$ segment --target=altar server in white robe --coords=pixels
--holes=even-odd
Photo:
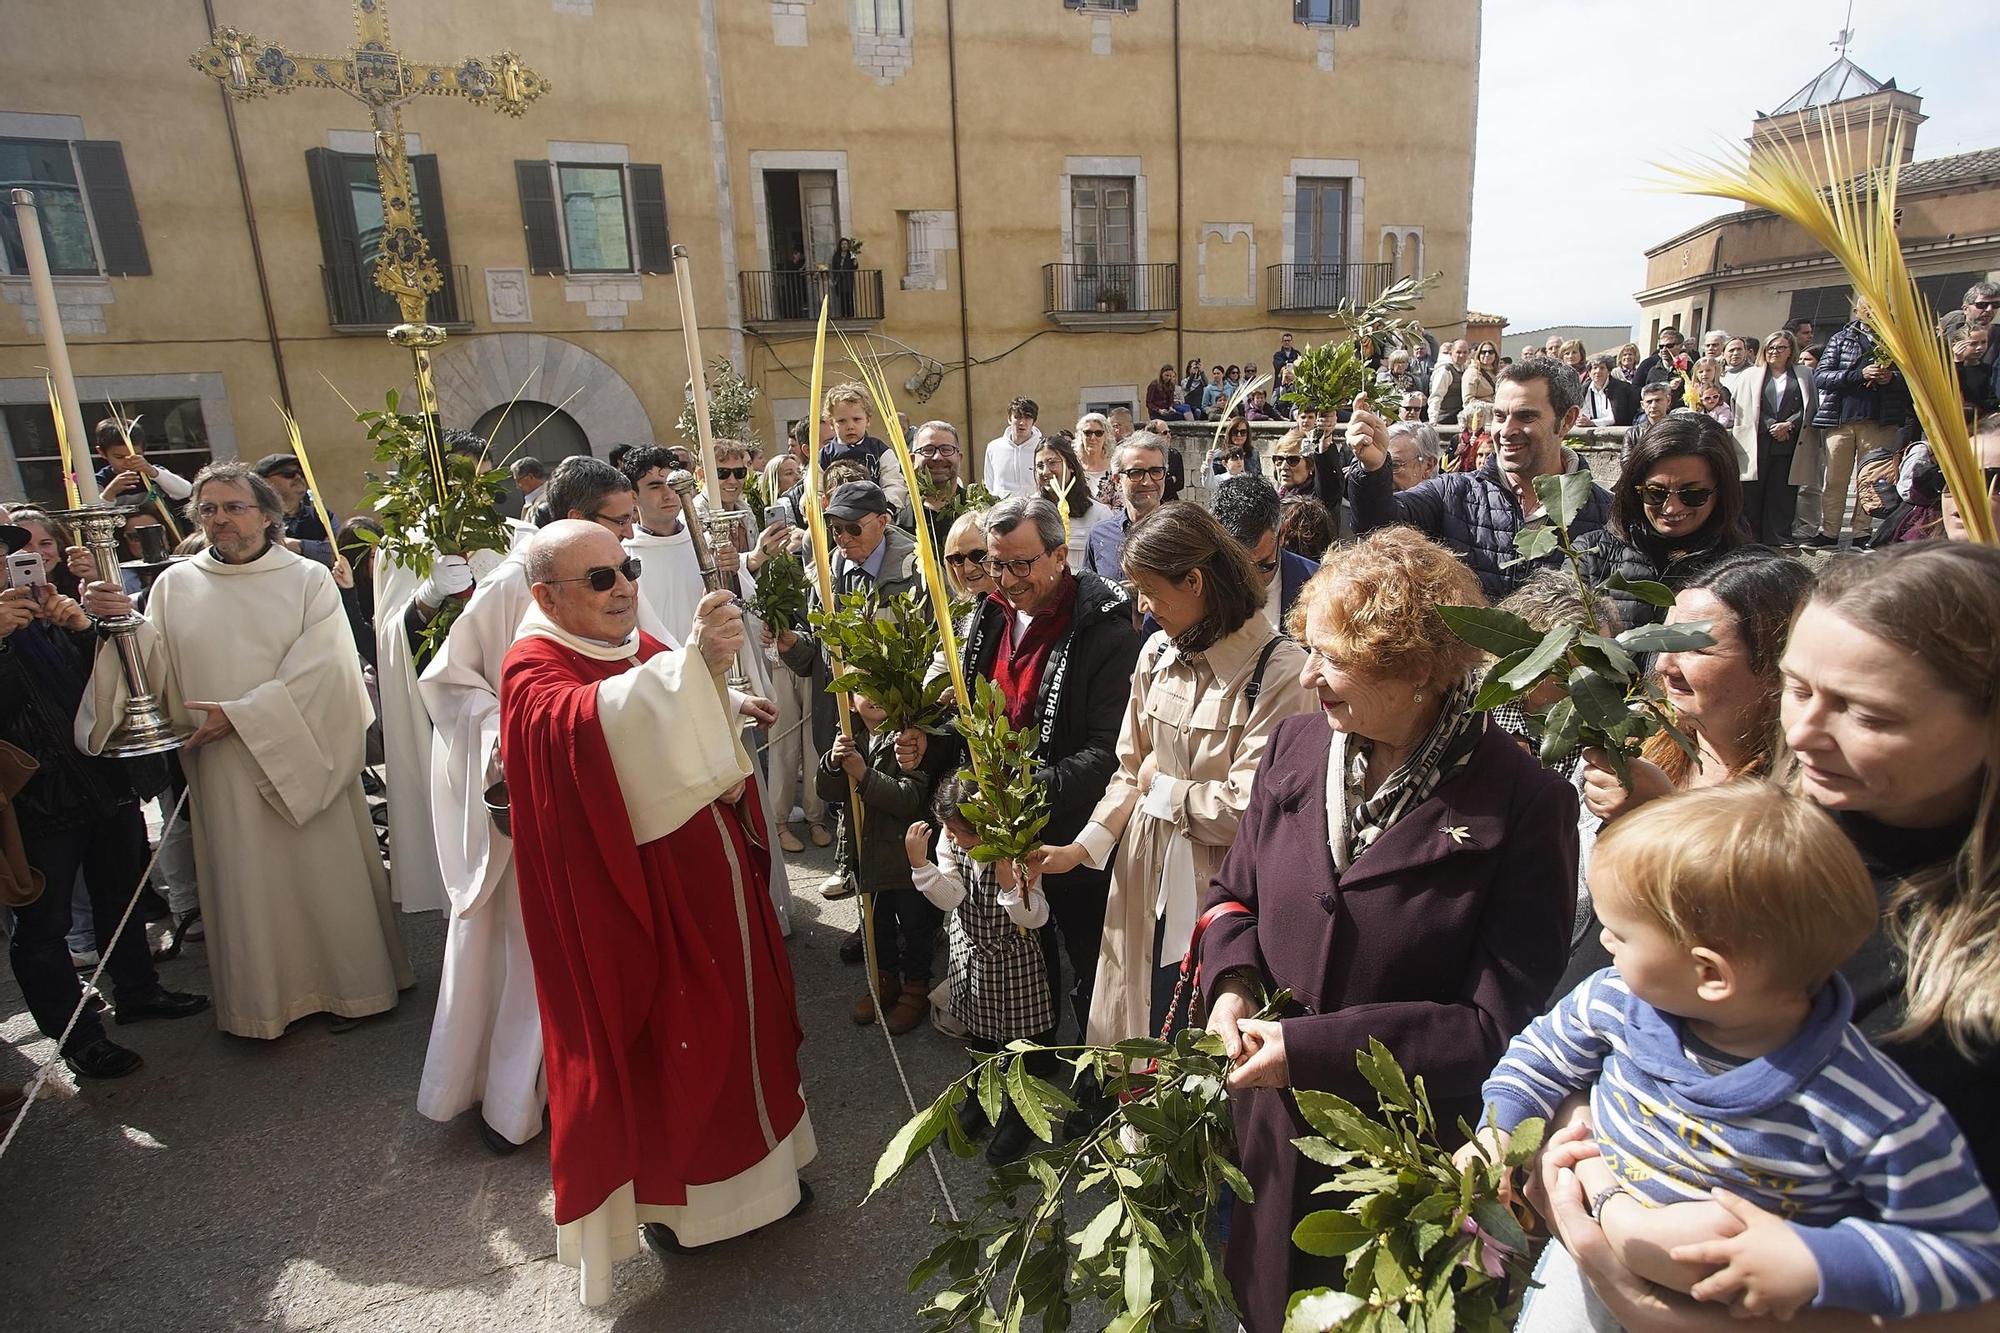
[[[237,1036],[270,1039],[309,1013],[330,1012],[337,1028],[395,1007],[399,991],[413,984],[359,778],[371,709],[341,599],[328,570],[283,546],[283,508],[271,486],[240,463],[212,463],[193,480],[193,506],[210,548],[160,576],[136,638],[151,682],[173,722],[191,733],[179,755],[191,792],[193,838],[218,1027]],[[101,644],[89,692],[77,717],[77,744],[91,754],[100,752],[125,712],[126,692],[115,644]],[[86,588],[85,608],[100,618],[127,614],[132,602],[119,585],[95,581]]]

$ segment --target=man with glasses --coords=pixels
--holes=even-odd
[[[1319,563],[1279,546],[1277,535],[1281,510],[1279,494],[1262,476],[1243,475],[1225,478],[1215,489],[1212,511],[1218,522],[1247,553],[1265,588],[1265,615],[1273,629],[1283,633],[1288,615],[1306,581],[1319,569]]]
[[[952,522],[967,505],[966,488],[960,478],[962,449],[956,428],[946,421],[932,419],[917,428],[911,450],[917,470],[921,496],[903,507],[896,517],[897,527],[914,534],[917,509],[922,508],[930,524],[934,549],[942,553]]]
[[[327,532],[312,504],[303,469],[296,455],[289,453],[273,453],[258,459],[252,470],[277,494],[283,507],[283,544],[296,553],[331,568],[334,561],[333,534]],[[329,510],[329,520],[338,525],[340,517]]]
[[[1164,498],[1168,476],[1168,457],[1165,439],[1150,432],[1134,434],[1114,450],[1112,458],[1122,504],[1092,529],[1086,545],[1085,569],[1110,583],[1123,584],[1124,578],[1120,556],[1127,527],[1159,507]]]
[[[1428,395],[1420,390],[1411,390],[1403,394],[1399,406],[1399,420],[1409,422],[1418,422],[1424,420],[1428,407]]]
[[[2000,391],[2000,346],[1991,335],[1996,313],[2000,311],[2000,283],[1982,280],[1969,287],[1962,298],[1961,308],[1946,314],[1940,321],[1941,330],[1959,365],[1981,365],[1993,370],[1988,391]],[[1985,347],[1977,350],[1973,347],[1972,331],[1983,328],[1989,331]]]
[[[1141,641],[1126,593],[1094,572],[1070,572],[1062,518],[1053,503],[1042,497],[1015,497],[996,504],[983,519],[995,589],[976,603],[962,646],[965,675],[988,678],[1000,689],[1011,724],[1036,734],[1040,765],[1037,777],[1049,796],[1050,817],[1042,839],[1052,847],[1075,840],[1118,767],[1117,748]],[[1056,935],[1075,977],[1070,993],[1079,1033],[1086,1032],[1109,887],[1109,871],[1085,866],[1042,880],[1051,915],[1044,939],[1052,995],[1062,994]],[[932,764],[935,772],[955,769],[962,743],[954,732],[934,737],[912,730],[899,737],[898,760],[908,770],[923,764],[930,745],[954,747],[949,761]],[[1156,449],[1139,445],[1137,435],[1119,451],[1123,467],[1164,468]]]
[[[654,1253],[707,1245],[783,1219],[811,1202],[797,1173],[816,1153],[796,1059],[800,1035],[790,968],[765,881],[768,825],[722,678],[746,641],[743,614],[726,591],[703,598],[683,650],[640,632],[629,558],[612,534],[588,522],[555,521],[529,542],[525,568],[535,602],[503,664],[500,738],[522,912],[542,1018],[552,1132],[550,1159],[560,1251],[580,1267],[584,1304],[609,1299],[613,1263],[630,1249],[590,1244],[579,1237],[629,1235],[636,1219]]]
[[[824,514],[833,551],[831,573],[835,593],[867,592],[880,604],[922,586],[915,535],[891,523],[892,505],[884,490],[871,481],[851,481],[835,487],[825,501]],[[813,728],[816,751],[823,755],[830,752],[836,730],[836,709],[826,687],[832,668],[816,633],[787,628],[776,631],[772,641],[785,667],[812,682],[814,702]],[[820,895],[829,901],[849,897],[856,891],[851,872],[844,866],[848,843],[842,840],[842,863],[820,885]],[[816,585],[809,594],[809,610],[818,610],[823,604]],[[858,961],[859,931],[852,937],[855,947],[848,950]]]
[[[1442,453],[1441,442],[1434,428],[1427,423],[1403,421],[1390,425],[1387,434],[1387,448],[1394,489],[1398,492],[1408,490],[1438,475]]]
[[[187,738],[178,756],[190,788],[193,838],[217,1021],[223,1032],[272,1040],[300,1017],[328,1011],[339,1029],[396,1006],[399,992],[413,984],[359,776],[372,711],[340,594],[327,570],[284,545],[284,508],[272,486],[241,462],[210,463],[192,481],[193,512],[210,544],[204,555],[175,564],[155,582],[135,641],[164,710]],[[99,754],[125,713],[127,699],[118,643],[103,640],[76,727],[82,750]],[[119,584],[94,580],[85,589],[84,609],[99,619],[130,614],[133,602]]]
[[[543,1122],[542,1037],[509,837],[495,825],[490,809],[507,801],[497,745],[502,663],[534,601],[522,543],[481,581],[418,682],[435,731],[429,776],[439,862],[450,904],[439,994],[417,1100],[419,1113],[445,1123],[478,1104],[482,1140],[502,1155],[539,1134]],[[635,495],[629,478],[594,456],[573,456],[556,465],[540,493],[554,518],[592,523],[616,540],[631,538]],[[677,642],[642,597],[636,614],[639,628],[664,644]]]
[[[1677,327],[1669,326],[1661,331],[1656,352],[1641,362],[1635,378],[1641,387],[1649,383],[1671,381],[1686,364],[1683,334]]]

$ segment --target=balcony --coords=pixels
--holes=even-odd
[[[320,268],[330,322],[335,332],[375,335],[404,321],[395,300],[376,285],[372,267],[355,258],[354,262]],[[427,317],[430,322],[456,332],[471,328],[472,322],[466,296],[468,278],[466,265],[449,265],[442,270],[443,287],[429,298]]]
[[[1173,263],[1056,263],[1044,265],[1045,314],[1051,322],[1067,327],[1090,328],[1158,327],[1180,307],[1178,265]]]
[[[1384,263],[1324,264],[1323,263],[1271,265],[1267,267],[1267,310],[1274,312],[1330,312],[1344,301],[1364,304],[1375,299],[1394,281],[1393,265]]]
[[[823,298],[828,302],[830,324],[854,329],[884,319],[883,276],[880,270],[739,271],[739,280],[745,326],[752,329],[816,324]]]

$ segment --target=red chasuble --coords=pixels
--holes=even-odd
[[[633,668],[631,662],[598,661],[547,637],[517,641],[506,657],[501,682],[502,745],[520,898],[539,1000],[552,1125],[551,1160],[558,1225],[587,1216],[629,1181],[640,1207],[684,1205],[690,1186],[723,1182],[763,1161],[802,1121],[794,983],[766,883],[771,851],[756,839],[765,827],[754,782],[736,807],[713,801],[665,837],[637,846],[598,712],[598,685]],[[639,659],[671,651],[641,633]]]

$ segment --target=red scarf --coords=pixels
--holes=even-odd
[[[1006,615],[991,678],[1007,700],[1007,719],[1017,729],[1029,727],[1035,718],[1042,678],[1055,644],[1067,632],[1075,613],[1078,585],[1075,576],[1065,569],[1055,602],[1048,611],[1032,616],[1027,630],[1016,640],[1016,610],[1000,593],[994,596]]]

